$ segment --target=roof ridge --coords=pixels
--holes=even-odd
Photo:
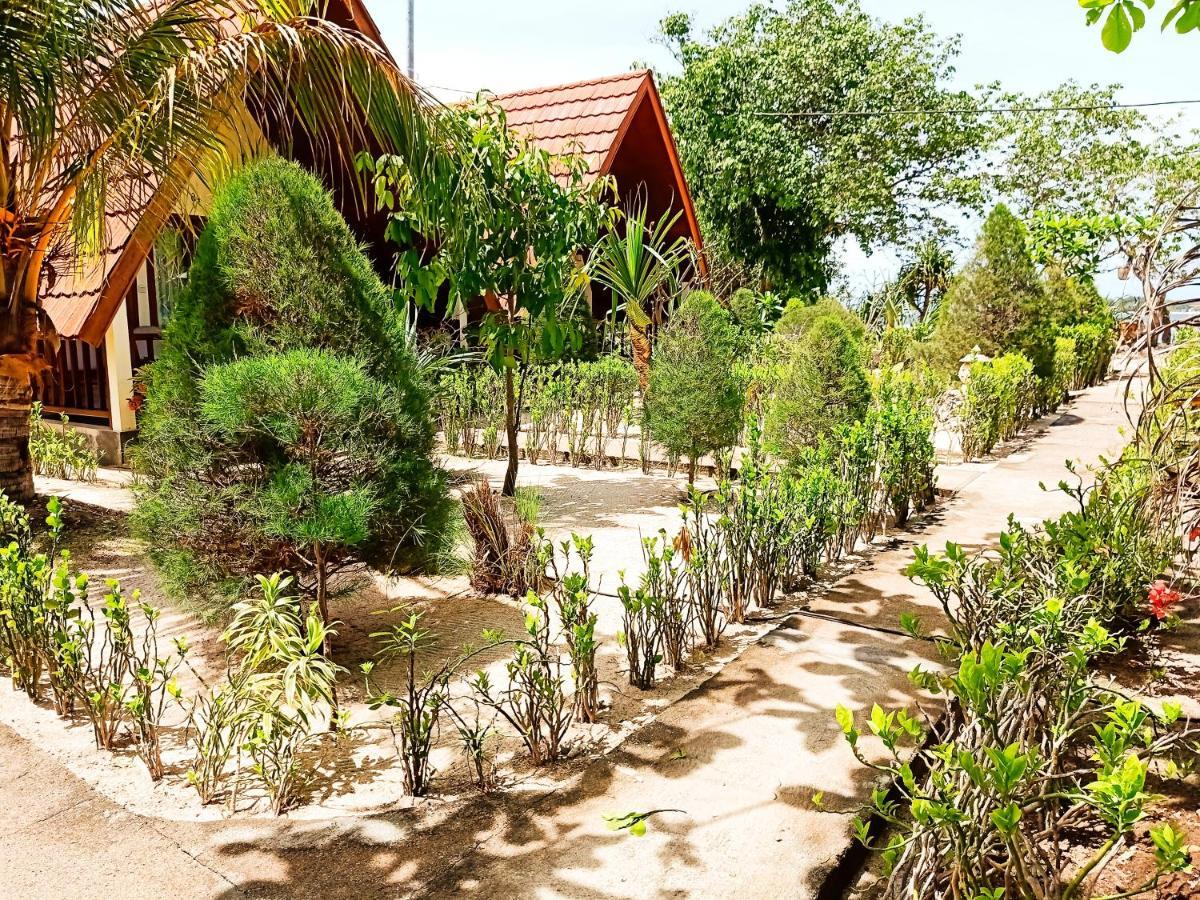
[[[634,79],[641,79],[651,75],[651,69],[643,68],[612,75],[593,78],[569,83],[531,88],[499,94],[491,94],[492,98],[499,100],[567,90],[577,88]]]

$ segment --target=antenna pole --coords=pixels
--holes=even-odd
[[[414,46],[415,38],[415,0],[408,0],[408,16],[407,20],[408,32],[407,51],[408,55],[407,60],[407,74],[410,79],[415,79],[415,50]]]

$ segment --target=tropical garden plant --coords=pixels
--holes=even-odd
[[[247,149],[243,120],[248,102],[274,123],[315,138],[311,143],[325,160],[356,152],[373,141],[389,147],[417,171],[432,159],[424,99],[383,50],[363,34],[340,27],[324,17],[318,0],[290,0],[231,4],[226,0],[173,0],[150,4],[134,0],[32,0],[6,6],[0,44],[0,293],[5,311],[0,320],[0,382],[6,450],[0,463],[0,488],[20,503],[33,497],[26,425],[34,382],[50,366],[42,348],[56,346],[56,332],[42,305],[48,291],[58,282],[95,267],[112,240],[108,211],[136,212],[137,221],[127,223],[140,241],[157,232],[196,173],[205,180]]]
[[[686,238],[671,236],[682,215],[679,211],[650,222],[647,201],[642,197],[626,210],[621,222],[607,230],[591,253],[588,272],[595,281],[608,288],[612,295],[611,326],[615,329],[618,313],[623,313],[628,326],[634,366],[637,372],[642,396],[648,392],[655,330],[663,324],[672,299],[689,263],[694,265],[694,249]]]

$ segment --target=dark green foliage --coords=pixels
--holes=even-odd
[[[444,549],[451,509],[441,472],[432,464],[433,436],[427,389],[421,368],[387,292],[319,182],[293,164],[269,158],[238,173],[217,195],[185,290],[166,329],[160,359],[147,369],[147,400],[135,462],[146,481],[139,489],[135,522],[173,586],[197,598],[232,592],[255,572],[292,571],[306,590],[316,591],[323,576],[355,561],[399,568],[426,564]]]
[[[872,394],[865,367],[865,352],[862,342],[845,322],[837,315],[827,315],[814,321],[798,340],[784,347],[784,359],[779,380],[767,410],[766,430],[768,442],[774,450],[790,461],[796,460],[806,448],[815,446],[839,427],[862,420],[868,408]]]
[[[736,442],[742,419],[745,400],[744,385],[733,369],[740,337],[729,313],[708,292],[690,293],[672,315],[668,324],[659,336],[646,399],[645,414],[653,439],[675,454],[687,455],[692,462],[691,475],[695,470],[695,461],[702,455],[731,446]]]
[[[826,290],[832,268],[831,251],[838,238],[852,236],[865,246],[899,239],[931,223],[933,208],[971,199],[965,174],[987,136],[983,121],[969,116],[805,116],[790,113],[882,109],[964,109],[977,103],[969,93],[949,90],[957,46],[938,38],[918,16],[893,25],[870,17],[856,0],[793,0],[785,4],[756,4],[701,34],[686,14],[669,15],[661,24],[662,35],[677,61],[679,74],[663,80],[663,95],[708,242],[760,270],[776,289],[812,296]]]
[[[977,344],[986,355],[994,357],[1009,351],[1019,352],[1029,358],[1039,376],[1049,375],[1053,360],[1052,318],[1047,307],[1046,293],[1027,248],[1025,228],[1004,205],[998,205],[985,222],[973,258],[951,285],[941,311],[935,336],[941,362],[948,369],[956,368],[958,361]]]

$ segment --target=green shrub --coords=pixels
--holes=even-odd
[[[909,373],[886,373],[877,390],[877,399],[870,418],[879,435],[879,477],[897,525],[905,525],[913,509],[920,509],[933,501],[935,454],[933,442],[934,419],[932,406],[922,394],[921,387]]]
[[[966,386],[963,403],[959,410],[959,428],[963,458],[968,461],[988,454],[1001,441],[1013,438],[1029,424],[1035,413],[1042,382],[1034,376],[1032,363],[1020,354],[1006,354],[989,362],[973,364]]]
[[[766,431],[768,444],[785,459],[794,460],[806,448],[815,446],[839,427],[861,420],[870,404],[870,386],[865,366],[864,349],[861,341],[839,316],[827,315],[813,322],[798,340],[783,348],[783,362],[766,411]]]
[[[161,357],[147,371],[147,397],[134,465],[143,476],[134,522],[173,588],[199,600],[228,599],[257,572],[288,570],[312,596],[336,567],[361,563],[392,569],[429,566],[440,556],[451,533],[452,511],[443,476],[431,461],[434,435],[424,374],[388,293],[320,183],[293,164],[269,158],[240,171],[216,195],[189,278],[166,329]]]
[[[1091,491],[1063,486],[1076,502],[1076,509],[1033,530],[1011,522],[999,539],[999,551],[971,554],[950,543],[942,555],[920,548],[906,574],[929,589],[942,608],[949,633],[939,641],[950,664],[912,672],[913,683],[946,699],[936,740],[928,743],[922,721],[934,721],[927,710],[873,708],[866,725],[888,751],[884,762],[867,758],[859,748],[860,731],[851,710],[839,706],[835,716],[857,758],[894,788],[876,791],[863,813],[887,825],[887,844],[879,848],[886,880],[881,896],[979,897],[1018,896],[1072,897],[1147,815],[1154,800],[1147,774],[1166,779],[1186,774],[1194,764],[1195,730],[1179,722],[1180,707],[1167,703],[1158,712],[1141,700],[1124,696],[1097,664],[1120,653],[1131,640],[1118,632],[1146,619],[1147,590],[1169,565],[1178,540],[1175,522],[1164,529],[1146,514],[1146,481],[1119,465]],[[1150,828],[1156,864],[1126,895],[1148,894],[1164,875],[1188,865],[1187,849],[1178,829],[1162,823]],[[1092,822],[1085,854],[1062,853],[1073,841],[1065,822]],[[859,839],[868,844],[870,831],[864,817],[855,824]],[[911,618],[901,624],[915,635],[919,624]]]
[[[1049,375],[1053,361],[1053,321],[1047,308],[1046,293],[1027,248],[1025,230],[1020,222],[1004,205],[995,208],[984,224],[973,258],[952,283],[940,312],[934,336],[938,358],[947,371],[956,370],[959,360],[977,344],[987,356],[995,357],[1009,351],[1020,352],[1030,360],[1039,376]]]
[[[60,415],[60,425],[56,428],[44,419],[42,403],[34,403],[30,412],[29,446],[30,457],[35,474],[55,478],[88,481],[94,481],[99,462],[98,455],[83,433],[69,429],[69,417],[65,414]]]
[[[669,323],[659,336],[645,404],[645,417],[653,439],[673,454],[687,455],[690,461],[689,482],[694,481],[698,457],[735,445],[741,425],[745,401],[744,386],[735,372],[737,336],[730,314],[708,293],[692,292],[674,312]]]
[[[832,317],[840,321],[857,340],[864,341],[867,333],[866,325],[861,318],[833,297],[823,297],[813,304],[802,298],[794,298],[788,301],[775,327],[776,333],[786,338],[797,339],[806,334],[812,327],[825,318]]]

